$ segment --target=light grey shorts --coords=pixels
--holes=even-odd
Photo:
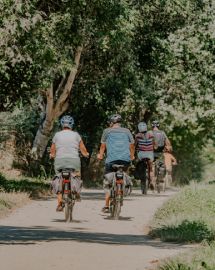
[[[54,165],[55,173],[58,173],[60,169],[73,169],[77,172],[80,172],[81,167],[81,163],[79,158],[55,158]]]
[[[154,153],[151,151],[139,151],[137,155],[138,155],[138,159],[141,160],[145,158],[147,158],[151,160],[152,162],[154,159]]]

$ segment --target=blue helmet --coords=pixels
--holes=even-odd
[[[70,115],[66,115],[62,117],[60,121],[61,127],[64,128],[66,127],[72,129],[73,125],[74,125],[74,121],[73,117],[69,116]]]
[[[147,132],[147,124],[145,122],[141,122],[138,124],[138,128],[139,132],[143,133],[146,132]]]

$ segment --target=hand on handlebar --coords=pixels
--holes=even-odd
[[[103,155],[99,153],[97,156],[97,159],[102,160],[103,159]]]
[[[131,156],[131,161],[134,161],[135,160],[135,156]]]

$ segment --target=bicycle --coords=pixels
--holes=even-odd
[[[164,188],[162,188],[164,192],[166,188],[165,177],[166,173],[166,169],[165,166],[164,161],[159,158],[157,160],[156,158],[154,162],[155,170],[155,187],[158,193],[160,193],[161,189],[161,183],[163,187]]]
[[[64,169],[61,171],[62,181],[62,203],[64,207],[65,217],[66,222],[71,222],[73,219],[73,209],[75,204],[77,192],[75,191],[74,184],[71,180],[75,180],[73,178],[72,172],[73,174],[74,170],[68,169]]]
[[[125,165],[119,165],[115,164],[114,163],[113,168],[116,169],[115,176],[113,180],[113,183],[110,192],[110,213],[111,217],[115,219],[119,219],[120,214],[122,205],[123,205],[123,201],[125,193],[125,182],[124,178],[125,174],[123,170],[124,166]]]
[[[142,194],[147,195],[147,193],[149,185],[149,171],[148,158],[144,158],[138,162],[136,166],[136,171],[138,175],[138,177],[141,182],[141,190]]]

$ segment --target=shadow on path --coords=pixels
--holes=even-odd
[[[0,245],[13,245],[32,244],[36,244],[39,242],[69,241],[73,241],[87,243],[106,244],[111,245],[148,246],[154,247],[162,249],[174,249],[183,246],[180,244],[175,244],[163,243],[158,240],[154,240],[149,237],[145,235],[114,234],[104,233],[84,232],[80,230],[62,231],[64,230],[55,230],[49,227],[41,226],[30,227],[0,226]]]

